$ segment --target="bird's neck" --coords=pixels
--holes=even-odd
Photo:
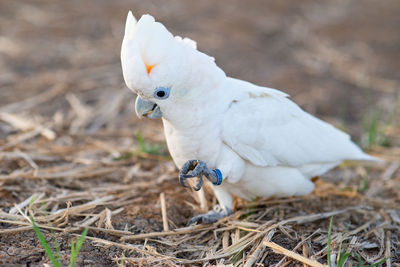
[[[167,121],[175,128],[184,130],[184,129],[200,127],[205,125],[209,121],[216,117],[226,109],[222,94],[222,88],[224,85],[224,83],[220,83],[217,87],[213,88],[207,88],[207,90],[203,90],[202,93],[191,99],[187,99],[184,101],[180,101],[176,103],[173,108],[169,108],[164,112],[163,110],[163,120]]]

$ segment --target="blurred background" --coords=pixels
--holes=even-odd
[[[366,117],[378,114],[383,124],[392,119],[399,91],[400,71],[400,17],[400,3],[395,0],[367,0],[362,3],[351,0],[328,2],[305,0],[294,3],[283,1],[201,1],[193,2],[173,0],[169,1],[18,1],[3,0],[0,4],[0,87],[0,103],[5,111],[34,111],[43,116],[50,117],[58,113],[74,121],[71,106],[71,93],[98,113],[105,113],[111,107],[115,113],[123,113],[128,116],[115,116],[111,114],[97,123],[92,116],[92,125],[82,124],[73,126],[75,130],[93,132],[102,127],[112,129],[121,124],[137,123],[131,108],[134,96],[128,93],[122,78],[119,60],[120,48],[127,11],[131,9],[138,20],[142,14],[149,13],[164,24],[175,35],[186,36],[197,41],[199,49],[216,58],[217,64],[230,76],[250,81],[257,84],[280,89],[290,94],[294,100],[309,112],[335,120],[336,125],[347,128],[358,140],[364,130],[358,127]],[[35,105],[6,106],[11,103],[34,97],[45,93],[44,99]],[[6,131],[1,123],[2,138]]]
[[[119,56],[126,15],[130,9],[138,20],[142,14],[150,13],[174,34],[197,41],[198,49],[216,58],[216,63],[230,76],[284,91],[305,110],[349,132],[354,140],[370,153],[388,160],[388,164],[375,170],[355,169],[333,172],[327,176],[340,185],[353,187],[356,193],[366,174],[376,177],[385,177],[384,182],[374,179],[364,191],[368,197],[382,199],[383,203],[400,203],[399,189],[400,142],[400,0],[278,1],[267,0],[191,1],[172,0],[154,1],[125,0],[67,1],[41,0],[0,0],[0,207],[3,213],[17,213],[11,207],[35,195],[46,199],[46,207],[53,212],[66,207],[67,199],[76,206],[111,194],[121,205],[100,202],[91,212],[102,212],[105,206],[113,212],[112,226],[121,230],[136,226],[132,231],[147,232],[161,229],[160,209],[157,203],[160,190],[171,194],[167,201],[172,215],[170,223],[176,226],[183,226],[188,218],[198,212],[197,205],[180,204],[171,195],[197,203],[188,192],[181,188],[176,180],[176,170],[168,158],[160,120],[137,120],[134,110],[135,95],[126,88],[122,75]],[[27,259],[40,261],[43,252],[37,252],[34,245],[24,244],[26,256],[10,257],[7,262],[26,263]],[[3,236],[0,240],[5,247],[18,247],[23,240],[35,240],[34,234],[16,236],[15,242]],[[101,259],[110,262],[116,252],[101,253],[91,251]],[[68,225],[81,225],[83,214],[69,217]],[[153,178],[158,188],[147,185],[149,178]],[[142,182],[140,189],[130,186],[138,181]],[[214,200],[208,194],[209,208]],[[4,230],[13,225],[2,223]],[[117,212],[122,206],[124,215]],[[122,190],[119,184],[128,186]],[[38,207],[35,214],[41,215]],[[133,206],[128,203],[142,203]]]

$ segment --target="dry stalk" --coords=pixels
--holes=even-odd
[[[269,247],[274,250],[273,251],[277,253],[282,254],[288,257],[296,260],[313,267],[326,267],[326,265],[324,265],[316,261],[308,259],[303,256],[286,249],[275,243],[266,241],[264,242],[263,242],[265,246]]]
[[[244,263],[244,267],[249,267],[254,266],[254,264],[263,252],[265,248],[265,244],[263,243],[270,241],[275,233],[276,229],[272,229],[264,238],[260,243],[256,249],[252,254],[247,257],[247,260],[245,264]]]
[[[188,227],[172,230],[173,231],[163,232],[156,232],[143,234],[131,235],[121,237],[122,242],[123,241],[132,240],[137,240],[149,238],[165,236],[178,235],[190,234],[195,232],[204,231],[209,231],[215,229],[215,226],[208,226],[200,225],[192,228],[186,228]]]
[[[386,252],[385,250],[386,265],[387,267],[391,267],[391,231],[386,231]]]
[[[169,231],[168,219],[167,214],[167,210],[166,206],[165,195],[164,193],[160,193],[160,200],[162,216],[163,224],[163,229],[165,232]]]

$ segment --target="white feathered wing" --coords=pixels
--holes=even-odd
[[[350,136],[327,123],[305,112],[296,104],[287,98],[287,95],[280,91],[273,89],[260,87],[237,80],[231,79],[237,84],[240,91],[239,97],[233,101],[223,120],[222,133],[223,142],[244,159],[256,166],[285,166],[303,169],[307,176],[319,175],[345,160],[377,160],[366,154],[351,141]]]

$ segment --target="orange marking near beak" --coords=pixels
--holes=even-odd
[[[151,65],[145,64],[147,73],[150,74],[150,73],[153,68],[154,66],[155,68],[155,64],[153,65]]]

